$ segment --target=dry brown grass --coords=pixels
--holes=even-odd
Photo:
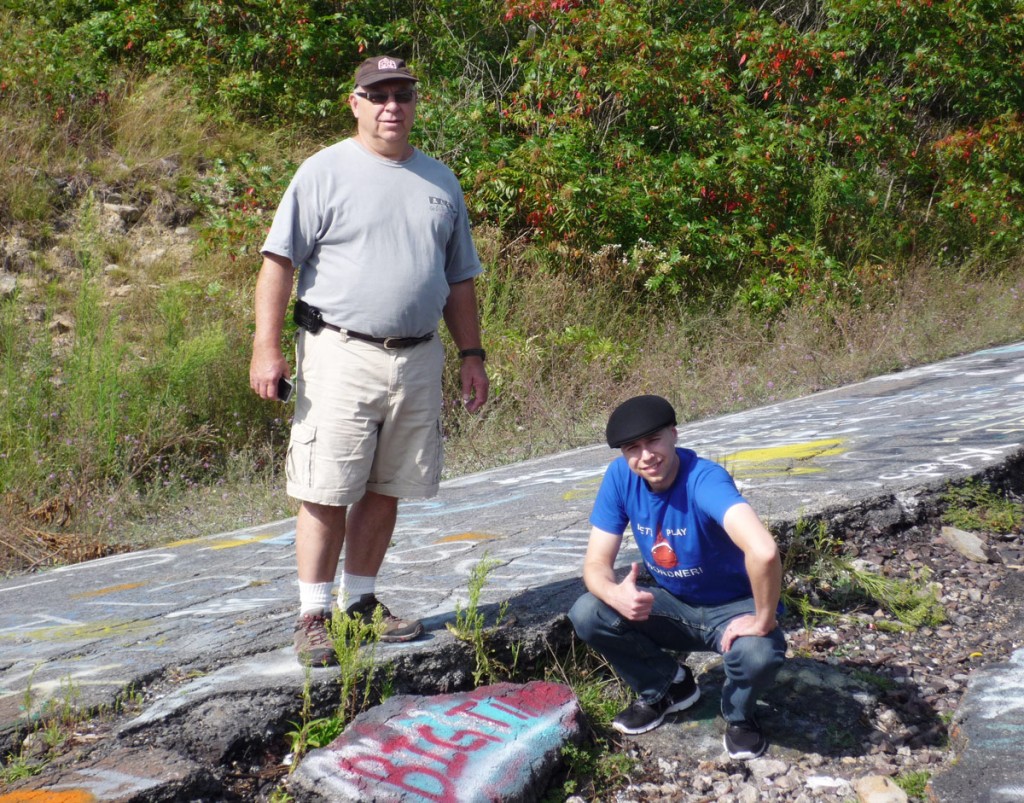
[[[474,235],[487,270],[479,285],[493,399],[480,416],[458,410],[457,361],[452,357],[445,377],[448,477],[602,441],[606,415],[618,402],[638,393],[657,392],[672,400],[683,419],[690,421],[772,403],[1019,338],[1024,334],[1024,258],[981,277],[923,263],[869,289],[866,304],[798,307],[768,323],[727,304],[703,307],[692,299],[652,300],[612,246],[587,259],[502,240],[495,231],[481,227]],[[208,168],[219,155],[246,153],[253,164],[280,166],[311,152],[314,144],[259,136],[255,130],[220,130],[165,80],[125,81],[102,125],[84,120],[42,121],[33,110],[0,108],[0,235],[16,234],[32,243],[32,264],[19,275],[19,306],[67,314],[75,301],[83,213],[89,196],[129,199],[143,208],[141,222],[126,232],[100,228],[92,260],[104,273],[105,304],[118,316],[130,359],[153,365],[169,338],[165,327],[170,310],[194,327],[211,304],[192,290],[217,284],[216,311],[238,353],[230,419],[203,422],[185,434],[208,451],[216,433],[247,428],[253,437],[208,477],[165,466],[161,482],[144,482],[129,472],[106,483],[77,483],[73,498],[29,488],[0,488],[0,571],[22,571],[185,537],[196,537],[293,515],[280,475],[284,445],[278,426],[273,437],[246,388],[247,336],[251,326],[251,294],[258,258],[237,248],[200,247],[203,239],[175,235],[174,211],[199,183],[222,180]],[[74,333],[49,331],[37,319],[29,328],[55,360]],[[139,256],[154,245],[165,249],[166,257],[148,263]],[[185,447],[173,451],[195,464]],[[208,224],[197,216],[193,235]],[[127,286],[131,304],[118,301]]]
[[[462,414],[449,442],[449,475],[601,441],[607,413],[620,401],[642,392],[665,394],[676,406],[682,419],[691,421],[786,400],[1001,343],[1013,342],[1024,336],[1024,260],[1020,261],[981,279],[966,281],[950,271],[922,264],[888,287],[875,289],[876,300],[859,306],[797,307],[771,323],[754,318],[738,307],[697,313],[678,306],[630,304],[619,291],[579,285],[562,274],[517,272],[523,284],[507,317],[511,330],[530,334],[485,337],[493,357],[488,366],[497,391],[487,412],[474,420]],[[613,338],[621,347],[606,359],[592,357],[583,346],[552,346],[552,334],[584,323]]]
[[[128,546],[113,544],[89,534],[66,529],[73,520],[73,508],[66,499],[52,499],[30,508],[10,493],[0,500],[0,576],[10,573],[25,573],[52,566],[71,564],[128,551]]]

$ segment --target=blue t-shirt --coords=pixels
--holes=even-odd
[[[680,463],[678,475],[670,488],[662,492],[653,492],[643,479],[630,470],[625,457],[619,457],[607,468],[589,523],[603,531],[621,535],[629,522],[648,571],[657,583],[685,602],[692,604],[719,604],[753,595],[742,550],[732,541],[722,526],[725,514],[734,504],[746,502],[728,472],[717,463],[698,457],[692,450],[676,448]]]

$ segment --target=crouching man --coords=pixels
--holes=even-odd
[[[656,395],[632,397],[613,411],[606,429],[608,445],[622,451],[607,469],[590,520],[592,527],[582,575],[587,589],[568,613],[578,636],[606,659],[638,698],[612,722],[617,731],[636,735],[660,726],[667,714],[691,707],[701,696],[692,673],[672,653],[711,650],[723,656],[725,675],[721,706],[726,725],[724,744],[731,758],[748,759],[762,755],[768,744],[754,716],[758,695],[773,682],[786,654],[785,639],[776,619],[781,593],[781,562],[775,541],[724,468],[677,445],[676,413],[669,402]],[[637,586],[638,564],[620,581],[615,577],[614,566],[628,521],[646,567],[656,584],[649,587]]]

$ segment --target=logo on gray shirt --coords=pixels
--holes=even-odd
[[[431,211],[437,213],[437,212],[446,213],[454,216],[458,213],[455,205],[445,198],[429,196],[429,200],[431,207]]]

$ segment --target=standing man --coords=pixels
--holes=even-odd
[[[381,641],[408,641],[424,632],[420,621],[397,618],[377,600],[375,582],[395,527],[398,497],[425,498],[437,494],[442,469],[441,380],[445,353],[437,329],[442,316],[460,354],[462,402],[473,413],[487,401],[488,384],[481,341],[474,279],[481,271],[459,182],[450,170],[409,143],[417,102],[416,79],[402,59],[379,55],[360,64],[348,102],[356,121],[356,134],[314,154],[299,167],[281,201],[262,249],[264,259],[254,292],[256,328],[250,371],[250,387],[265,400],[277,398],[279,381],[291,374],[280,343],[295,270],[299,270],[295,319],[300,328],[296,345],[296,405],[286,466],[288,494],[300,500],[296,536],[300,612],[295,625],[295,648],[300,658],[319,665],[337,662],[326,627],[337,568],[344,544],[343,602],[346,612],[369,620],[379,605],[385,618]]]
[[[608,445],[623,452],[606,471],[590,520],[592,527],[582,573],[587,590],[568,613],[578,636],[605,658],[639,698],[615,718],[612,725],[622,733],[640,734],[659,726],[667,714],[691,707],[701,696],[692,673],[671,652],[714,651],[723,656],[726,679],[722,691],[721,711],[726,722],[725,746],[732,758],[749,759],[762,754],[768,745],[754,716],[758,695],[773,681],[786,653],[785,639],[776,619],[781,593],[781,564],[776,543],[724,468],[677,446],[676,412],[664,398],[645,394],[628,400],[613,411],[606,428]],[[638,586],[638,563],[619,581],[613,568],[628,521],[654,586]]]

